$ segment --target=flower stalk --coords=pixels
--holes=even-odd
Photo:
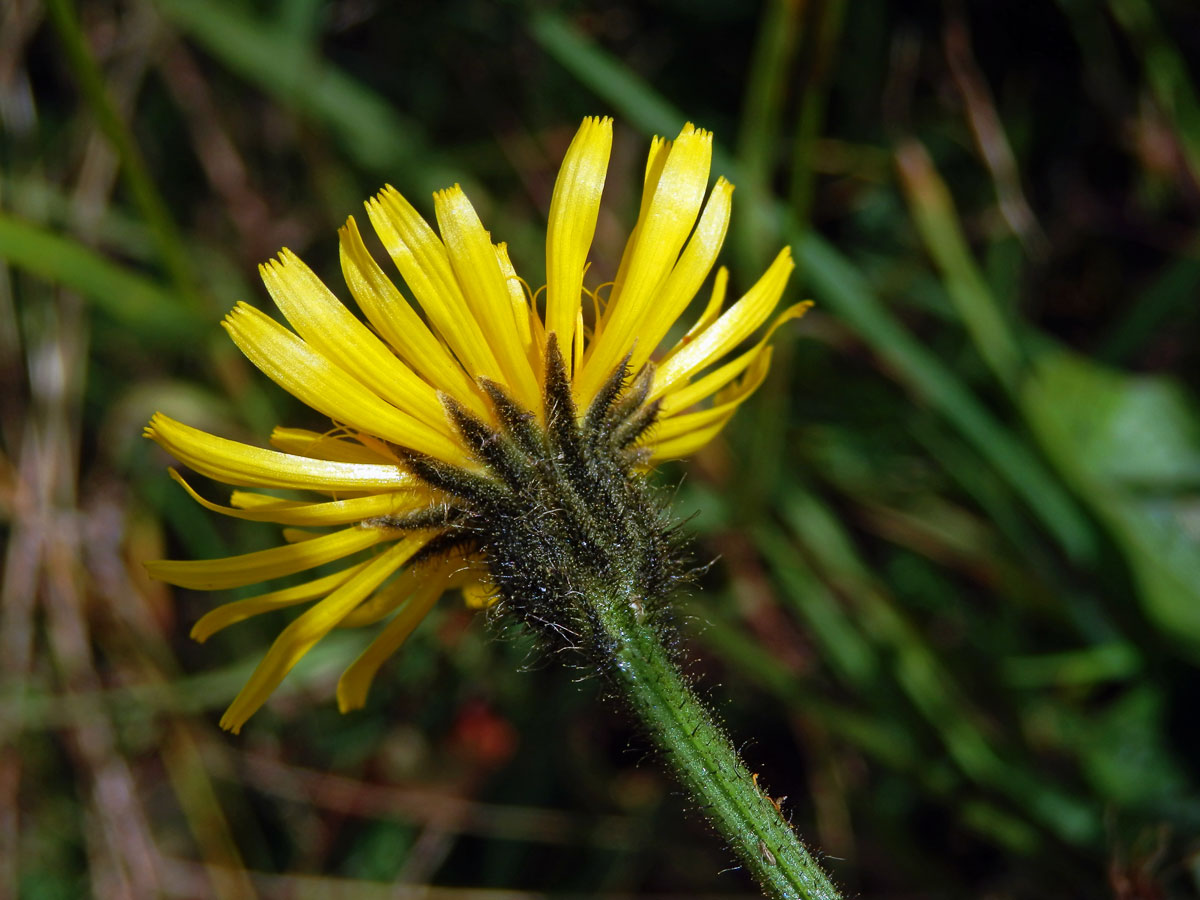
[[[838,900],[840,895],[815,858],[802,843],[775,802],[759,786],[718,723],[690,689],[655,630],[638,619],[641,598],[615,594],[596,598],[593,602],[609,642],[608,675],[626,702],[646,728],[692,799],[733,850],[767,896],[781,900]]]

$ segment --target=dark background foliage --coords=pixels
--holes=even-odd
[[[614,114],[618,128],[593,270],[610,274],[634,217],[647,139],[691,120],[717,132],[717,169],[739,185],[725,260],[742,290],[785,241],[800,263],[788,297],[813,297],[817,310],[780,333],[771,379],[714,446],[661,474],[714,566],[680,606],[680,639],[696,660],[692,673],[762,779],[853,897],[1184,898],[1199,893],[1200,423],[1199,418],[1200,9],[1185,1],[865,2],[443,3],[19,0],[0,11],[0,384],[0,528],[7,545],[0,597],[0,895],[30,897],[323,897],[748,896],[753,890],[594,680],[500,640],[450,596],[385,669],[364,712],[339,717],[331,685],[366,636],[337,632],[313,652],[239,738],[219,733],[215,720],[286,617],[251,621],[197,648],[186,631],[218,598],[148,583],[138,561],[164,554],[200,559],[271,546],[274,529],[212,518],[167,480],[164,457],[138,435],[156,408],[221,434],[262,444],[272,424],[323,427],[240,359],[216,324],[233,302],[266,303],[254,266],[286,244],[338,285],[335,228],[386,180],[414,198],[460,180],[530,282],[540,284],[543,225],[558,160],[581,115]]]

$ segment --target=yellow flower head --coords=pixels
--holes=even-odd
[[[708,192],[712,135],[687,124],[673,142],[654,138],[647,162],[640,213],[611,285],[583,285],[612,143],[611,119],[586,118],[568,149],[555,185],[547,227],[544,313],[526,292],[502,243],[495,245],[459,186],[434,194],[437,231],[391,186],[366,203],[367,217],[420,309],[419,313],[367,250],[353,217],[340,232],[341,263],[347,284],[366,321],[360,320],[289,250],[260,268],[267,289],[293,331],[248,304],[238,304],[223,324],[237,345],[272,380],[336,424],[327,434],[278,427],[269,451],[213,436],[156,413],[145,433],[195,472],[237,487],[307,491],[318,499],[299,501],[236,489],[227,508],[201,498],[174,469],[171,475],[204,507],[233,517],[284,524],[285,546],[216,561],[152,561],[149,573],[178,586],[205,591],[244,586],[338,562],[342,569],[299,585],[219,606],[198,621],[192,635],[200,640],[231,624],[270,610],[312,603],[284,629],[223,717],[222,726],[237,732],[307,650],[334,628],[387,623],[338,683],[340,709],[362,707],[373,676],[448,588],[461,587],[470,604],[483,607],[496,597],[522,620],[569,643],[587,639],[588,615],[575,600],[593,580],[623,579],[656,601],[670,586],[673,539],[643,481],[644,471],[657,461],[688,455],[712,439],[767,374],[773,328],[805,311],[805,303],[783,311],[757,343],[726,360],[775,311],[793,266],[786,247],[744,296],[724,310],[727,271],[718,269],[705,310],[680,339],[655,353],[710,274],[727,230],[733,186],[722,177]]]

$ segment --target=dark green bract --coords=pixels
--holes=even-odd
[[[496,608],[503,618],[520,620],[541,636],[552,650],[575,645],[594,655],[605,655],[603,632],[590,599],[600,593],[626,595],[638,620],[658,625],[665,599],[689,573],[682,536],[640,468],[646,456],[637,443],[655,425],[659,402],[647,400],[654,372],[648,365],[632,379],[625,365],[619,366],[583,417],[578,415],[563,361],[553,334],[548,341],[544,396],[544,427],[495,383],[482,381],[501,425],[498,429],[476,418],[449,398],[443,398],[454,422],[483,471],[460,468],[428,458],[405,457],[412,472],[450,498],[439,508],[387,523],[403,527],[441,527],[444,533],[430,543],[421,556],[431,559],[452,550],[482,555],[499,596]]]

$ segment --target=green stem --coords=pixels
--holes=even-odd
[[[642,604],[611,596],[597,599],[594,608],[607,641],[608,663],[611,675],[632,708],[651,733],[695,803],[705,813],[769,897],[796,900],[838,900],[840,895],[811,853],[802,844],[774,802],[760,788],[719,725],[687,685],[652,627],[641,621]]]

